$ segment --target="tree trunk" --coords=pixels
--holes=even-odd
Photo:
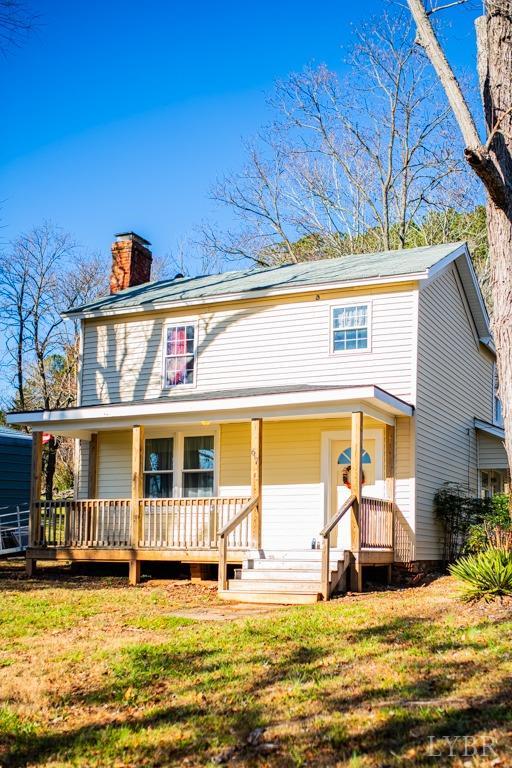
[[[53,497],[53,483],[56,466],[56,458],[58,445],[55,437],[51,436],[47,444],[46,468],[45,477],[45,496],[46,500],[51,500]]]
[[[491,257],[491,280],[494,305],[492,315],[492,331],[497,353],[497,363],[499,386],[499,396],[501,401],[505,430],[505,443],[509,464],[512,468],[512,257],[512,222],[510,216],[489,202],[487,206],[487,219],[489,246]]]
[[[500,398],[502,405],[505,433],[505,444],[509,467],[512,467],[512,0],[486,0],[485,16],[477,20],[478,72],[487,129],[487,140],[484,146],[480,140],[476,126],[456,78],[436,37],[422,0],[407,0],[417,27],[419,39],[437,72],[466,143],[465,155],[469,164],[483,183],[487,193],[487,220],[491,274],[492,310],[492,330],[496,348]]]
[[[488,134],[491,138],[488,142],[489,155],[504,181],[506,199],[501,207],[497,206],[490,195],[487,201],[487,220],[491,274],[491,286],[493,302],[492,315],[492,330],[497,352],[497,362],[500,398],[502,406],[505,430],[505,443],[509,466],[512,467],[512,116],[510,112],[512,105],[512,7],[510,0],[494,0],[487,3],[487,15],[477,24],[477,33],[480,65],[485,70],[480,72],[480,82]]]

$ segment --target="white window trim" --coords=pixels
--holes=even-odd
[[[183,498],[184,441],[185,437],[213,436],[214,440],[213,497],[217,497],[219,493],[220,444],[220,433],[218,425],[217,426],[201,427],[181,429],[164,434],[159,430],[154,436],[150,433],[145,435],[144,444],[144,454],[143,459],[145,467],[146,445],[146,440],[153,439],[166,439],[173,438],[173,498]],[[164,472],[170,473],[170,470]],[[143,473],[145,477],[146,472]]]
[[[346,355],[365,355],[372,352],[372,322],[373,312],[372,301],[368,299],[361,300],[355,299],[346,299],[330,302],[329,307],[329,354],[333,356]],[[365,306],[367,310],[367,323],[368,341],[367,348],[363,349],[356,349],[334,350],[334,310],[338,308],[354,307]]]
[[[162,390],[169,392],[178,391],[185,389],[192,389],[197,386],[198,342],[198,323],[197,319],[183,319],[170,319],[165,322],[163,327],[162,344],[161,379]],[[188,325],[194,327],[194,354],[193,352],[194,363],[193,382],[175,385],[168,385],[166,382],[166,361],[167,337],[168,329],[174,327],[182,327]]]

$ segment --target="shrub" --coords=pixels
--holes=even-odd
[[[482,509],[483,519],[469,527],[465,549],[466,552],[474,553],[490,547],[502,549],[512,549],[512,519],[510,515],[510,497],[505,494],[500,494],[485,500],[486,504]]]
[[[491,511],[492,499],[482,499],[472,496],[466,487],[453,484],[447,484],[437,491],[434,500],[434,510],[443,527],[443,559],[448,562],[454,562],[465,551],[470,531],[476,526],[481,525]],[[481,532],[475,530],[475,541]]]
[[[490,547],[481,552],[465,556],[449,567],[450,573],[462,582],[464,586],[460,597],[467,602],[474,602],[482,599],[487,602],[503,596],[512,596],[512,551]]]

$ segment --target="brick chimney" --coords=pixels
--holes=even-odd
[[[152,254],[148,247],[152,244],[133,232],[115,234],[116,239],[112,245],[112,266],[110,280],[110,293],[113,294],[130,287],[139,286],[151,280],[151,274]]]

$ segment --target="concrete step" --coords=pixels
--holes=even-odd
[[[315,603],[322,599],[321,594],[309,592],[305,593],[295,592],[269,592],[263,591],[239,592],[229,589],[227,590],[219,590],[218,593],[219,598],[230,601],[249,603],[295,605]]]
[[[277,579],[266,579],[258,579],[257,581],[241,579],[233,579],[228,581],[228,588],[233,591],[246,592],[254,591],[255,589],[259,592],[263,592],[267,591],[272,592],[320,592],[320,578],[314,581],[302,580],[292,581],[281,578]]]

